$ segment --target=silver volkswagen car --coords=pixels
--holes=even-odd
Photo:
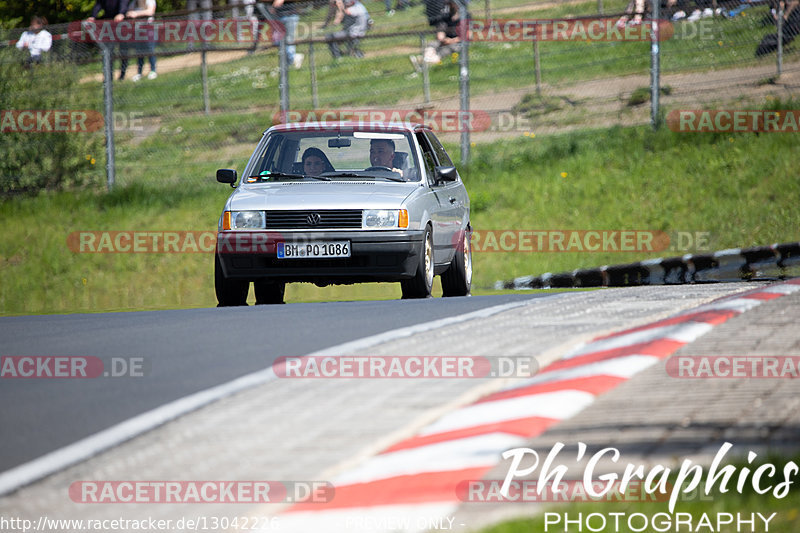
[[[441,275],[444,296],[465,296],[470,294],[472,273],[470,211],[468,194],[452,161],[432,131],[425,126],[388,123],[280,124],[267,130],[252,155],[237,186],[237,171],[229,169],[217,170],[217,181],[236,187],[226,203],[219,220],[215,258],[215,288],[219,306],[245,305],[251,281],[257,304],[282,303],[287,282],[310,282],[319,285],[399,281],[404,298],[430,298],[434,275]]]

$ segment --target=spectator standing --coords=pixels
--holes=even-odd
[[[271,14],[279,20],[282,26],[282,31],[273,32],[273,44],[277,45],[285,38],[287,58],[288,62],[296,68],[301,68],[304,56],[305,55],[296,53],[296,47],[294,43],[296,38],[297,27],[299,22],[299,15],[293,2],[286,2],[286,0],[273,0],[270,10]]]
[[[157,5],[155,0],[134,0],[125,18],[144,20],[151,25],[146,30],[147,41],[143,42],[137,40],[134,45],[134,49],[137,53],[138,73],[132,77],[132,81],[137,82],[142,78],[144,63],[144,55],[147,54],[149,58],[150,71],[147,77],[151,80],[157,78],[156,66],[155,45],[155,35],[152,26]],[[128,62],[128,57],[126,53],[121,59],[121,78],[124,77]],[[134,33],[139,36],[139,31]]]
[[[95,4],[92,10],[90,17],[87,18],[87,22],[95,22],[102,11],[101,20],[112,20],[115,22],[121,22],[125,17],[129,8],[129,0],[96,0]],[[124,43],[120,43],[120,54],[123,58],[127,55],[127,45]],[[119,79],[124,79],[124,73],[121,73]]]
[[[359,46],[359,39],[365,35],[370,25],[370,16],[364,5],[358,0],[336,0],[337,10],[333,21],[335,25],[341,22],[343,29],[325,35],[329,48],[334,59],[339,59],[341,55],[340,42],[346,41],[349,53],[358,58],[365,57]]]
[[[256,34],[258,31],[258,20],[255,16],[254,12],[255,10],[254,5],[256,0],[229,0],[229,4],[232,5],[232,18],[238,21],[246,20],[251,24],[251,37],[254,43],[256,42]],[[238,27],[237,34],[237,41],[241,42],[243,40],[242,29]],[[244,6],[243,8],[244,16],[241,15],[240,6]]]
[[[27,69],[33,64],[41,63],[42,59],[42,53],[50,51],[52,44],[52,36],[44,27],[47,23],[46,19],[35,15],[31,20],[29,29],[22,33],[15,46],[20,50],[27,50],[29,53],[25,59],[24,63]]]
[[[90,16],[86,21],[93,22],[97,19],[101,11],[104,15],[99,19],[112,19],[116,22],[119,22],[123,20],[129,8],[129,0],[96,0]]]
[[[191,11],[200,8],[203,10],[200,14],[196,12],[189,15],[189,20],[200,20],[202,15],[202,20],[212,20],[212,14],[211,10],[212,6],[212,0],[187,0],[186,9]]]

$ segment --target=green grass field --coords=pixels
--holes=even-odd
[[[72,232],[114,230],[156,231],[175,230],[212,231],[230,189],[213,181],[215,168],[242,168],[264,129],[270,125],[277,107],[277,58],[272,50],[209,66],[211,115],[203,115],[199,68],[172,71],[146,83],[114,83],[115,112],[124,118],[136,116],[142,131],[116,131],[117,188],[110,194],[104,192],[104,155],[98,144],[89,153],[76,155],[95,183],[81,190],[0,199],[0,218],[7,230],[0,246],[0,314],[18,314],[214,306],[211,254],[85,254],[71,252],[65,243]],[[694,250],[685,236],[704,238],[702,251],[800,239],[795,134],[676,134],[664,128],[656,134],[646,127],[588,129],[549,136],[523,135],[473,146],[471,164],[461,170],[472,201],[472,225],[477,230],[660,230],[690,246],[649,255],[674,255]],[[419,50],[418,36],[364,41],[367,59],[346,58],[335,66],[323,46],[316,46],[320,106],[324,108],[398,104],[398,99],[418,103],[422,98],[421,78],[415,76],[407,55]],[[718,18],[683,24],[663,47],[662,70],[677,72],[772,62],[775,58],[751,59],[753,45],[766,30],[757,23],[762,7],[730,21]],[[575,83],[598,78],[648,72],[648,42],[571,43],[542,42],[542,72],[545,83]],[[476,251],[474,293],[485,293],[500,279],[640,260],[642,253]],[[529,88],[534,75],[531,43],[473,43],[471,50],[471,96],[487,95],[501,88]],[[400,297],[396,284],[319,288],[301,283],[288,288],[287,301]],[[504,0],[491,5],[503,16],[549,18],[595,13],[596,1],[536,9]],[[458,65],[448,61],[430,70],[433,99],[457,96]],[[101,84],[85,79],[68,90],[70,106],[101,110]],[[311,108],[308,63],[290,72],[292,109]],[[393,30],[422,28],[419,9],[398,13],[390,22]],[[558,97],[547,96],[541,101],[526,99],[531,117],[559,107]],[[765,101],[747,108],[797,109],[798,100]],[[586,129],[594,122],[577,108],[572,117]],[[83,65],[77,77],[98,72],[98,65]],[[58,64],[41,69],[42,75],[58,75]],[[606,12],[622,9],[623,2],[605,3]],[[459,160],[459,146],[446,143],[454,160]],[[695,30],[707,32],[702,40],[693,37]],[[787,62],[797,59],[787,47]]]

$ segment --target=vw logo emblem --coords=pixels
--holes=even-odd
[[[321,216],[317,213],[310,213],[306,218],[307,223],[312,226],[318,225],[321,219]]]

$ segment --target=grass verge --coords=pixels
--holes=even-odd
[[[708,250],[800,240],[800,196],[796,168],[797,138],[790,133],[754,134],[680,134],[664,129],[655,133],[646,127],[616,127],[541,138],[529,136],[474,147],[472,164],[461,171],[472,201],[472,224],[476,230],[660,230],[672,236],[702,234]],[[215,306],[212,256],[206,253],[136,254],[73,253],[67,246],[67,237],[75,231],[213,231],[230,189],[213,181],[214,162],[196,164],[206,179],[199,184],[196,175],[187,183],[161,183],[156,177],[145,183],[119,188],[110,194],[96,191],[61,192],[6,199],[0,203],[0,220],[7,230],[0,246],[0,313],[7,315],[68,312]],[[532,251],[489,249],[474,254],[475,293],[491,289],[495,280],[633,261],[648,258],[696,251],[677,247],[674,239],[670,249],[651,253],[607,251]],[[307,284],[292,284],[287,290],[287,301],[399,298],[398,284],[355,285],[320,288]],[[789,101],[766,104],[775,109],[796,109],[799,102]],[[198,151],[182,155],[188,160],[202,158]],[[169,148],[182,154],[180,145]]]

